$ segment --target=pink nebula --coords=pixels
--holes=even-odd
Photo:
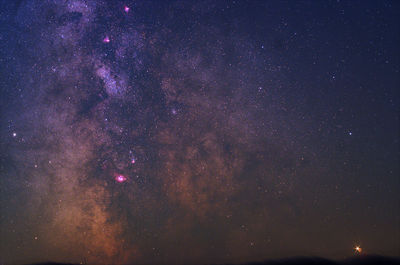
[[[121,175],[117,175],[115,178],[116,181],[120,183],[121,183],[127,180],[127,178],[125,176]]]

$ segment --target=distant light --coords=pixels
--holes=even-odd
[[[352,134],[352,132],[347,133],[351,136]]]
[[[127,14],[130,10],[131,9],[127,6],[124,6],[124,10]]]
[[[107,35],[103,40],[104,43],[109,43],[110,41],[109,37]]]
[[[357,253],[361,253],[362,252],[362,248],[360,246],[356,246],[354,249]]]
[[[17,133],[15,132],[13,132],[12,136],[15,137],[17,136]]]
[[[131,160],[131,164],[134,164],[136,162],[135,158],[132,158]]]

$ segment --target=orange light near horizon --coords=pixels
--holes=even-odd
[[[362,248],[360,246],[356,246],[354,249],[357,253],[361,253],[362,252]]]

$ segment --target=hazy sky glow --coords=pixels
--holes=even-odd
[[[354,255],[358,246],[364,253],[400,256],[399,112],[400,60],[400,1],[208,1],[2,0],[0,8],[0,263],[26,263],[46,260],[92,264],[151,263],[174,264],[240,262],[308,255],[339,259]]]

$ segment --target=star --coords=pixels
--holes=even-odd
[[[362,248],[360,246],[356,246],[354,249],[356,253],[361,253],[362,252]]]

